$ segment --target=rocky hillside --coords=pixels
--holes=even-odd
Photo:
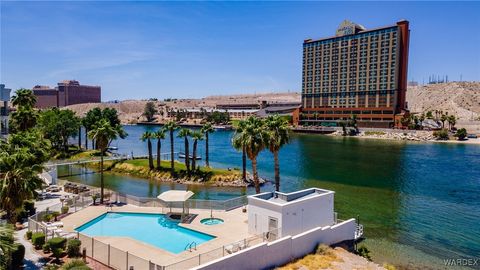
[[[456,126],[459,128],[466,128],[469,133],[473,133],[480,134],[480,82],[451,82],[447,83],[421,86],[409,87],[407,93],[408,108],[413,112],[422,112],[440,110],[456,116],[459,118]]]
[[[452,82],[447,83],[410,87],[408,88],[407,95],[408,107],[413,112],[422,112],[440,110],[457,116],[460,121],[471,121],[480,117],[480,82]]]

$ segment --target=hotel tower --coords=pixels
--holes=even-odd
[[[335,36],[316,40],[308,39],[303,42],[302,104],[302,108],[294,115],[294,122],[304,125],[336,126],[340,121],[346,120],[353,115],[357,116],[358,126],[369,127],[392,127],[399,124],[401,117],[407,110],[406,97],[409,37],[409,21],[402,20],[391,26],[367,30],[363,26],[347,21],[342,22],[336,32]]]

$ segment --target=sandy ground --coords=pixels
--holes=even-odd
[[[279,270],[315,270],[319,269],[332,270],[385,270],[385,268],[378,265],[362,257],[355,254],[351,253],[340,247],[337,247],[333,249],[331,254],[327,255],[309,255],[299,260],[285,266],[276,269]]]

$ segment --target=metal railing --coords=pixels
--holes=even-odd
[[[271,231],[245,238],[220,247],[191,257],[171,264],[163,266],[162,270],[168,270],[187,269],[195,267],[226,256],[240,251],[245,249],[259,244],[265,242],[270,242],[278,239],[278,232],[282,230],[278,228]]]
[[[176,263],[166,266],[155,264],[148,260],[119,249],[92,237],[77,232],[76,236],[81,242],[82,249],[85,248],[89,257],[115,269],[124,270],[130,270],[132,266],[135,269],[150,269],[154,270],[177,269],[183,269],[196,266],[263,242],[272,240],[272,235],[278,236],[277,234],[267,233],[247,238],[192,257]],[[45,216],[54,212],[61,213],[63,207],[68,205],[68,213],[63,214],[65,215],[74,213],[90,206],[93,202],[92,196],[100,192],[100,188],[92,188],[91,190],[77,194],[73,194],[62,202],[49,207],[45,211],[41,211],[32,216],[28,220],[29,231],[37,232],[42,231],[45,235],[46,239],[65,235],[51,228],[46,222]],[[168,209],[182,209],[183,203],[166,204],[156,198],[151,198],[139,197],[111,191],[106,189],[105,191],[106,197],[110,202],[130,204],[142,207],[162,207],[162,214]],[[217,200],[201,200],[191,199],[186,202],[188,208],[197,209],[207,209],[219,211],[226,211],[247,205],[247,195],[223,201]]]

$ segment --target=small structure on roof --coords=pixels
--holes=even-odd
[[[177,206],[175,205],[182,204],[182,211],[180,220],[184,220],[185,214],[189,214],[189,209],[185,207],[185,202],[195,194],[191,191],[183,190],[170,190],[164,192],[157,196],[157,198],[166,203],[167,203],[170,208],[170,216],[172,216],[172,205]]]
[[[310,188],[290,193],[274,192],[267,192],[249,196],[248,199],[248,218],[249,232],[253,234],[259,234],[268,232],[270,237],[274,239],[288,235],[295,235],[320,226],[322,227],[334,225],[336,221],[334,209],[334,191],[316,188]]]

